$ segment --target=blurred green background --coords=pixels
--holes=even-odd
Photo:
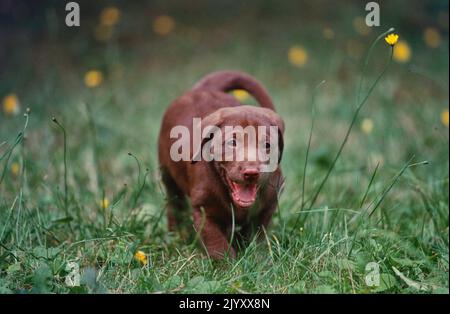
[[[390,192],[383,206],[367,227],[391,232],[419,251],[411,255],[430,263],[421,278],[448,290],[448,220],[448,110],[449,102],[448,1],[380,1],[381,27],[365,26],[365,1],[227,1],[223,0],[147,1],[78,1],[81,9],[81,27],[65,26],[65,1],[5,1],[0,2],[0,98],[2,102],[0,117],[0,156],[5,156],[24,125],[27,107],[31,110],[24,140],[0,165],[3,179],[0,185],[0,220],[3,287],[9,291],[36,287],[28,277],[17,277],[7,271],[16,262],[26,275],[40,268],[29,255],[16,253],[56,247],[65,252],[61,266],[76,255],[81,264],[107,269],[112,247],[105,248],[101,262],[94,252],[106,244],[102,242],[81,251],[72,247],[73,243],[96,237],[126,238],[121,257],[125,266],[119,272],[128,269],[132,254],[138,247],[181,263],[177,251],[186,242],[181,238],[167,240],[164,213],[164,193],[159,183],[156,144],[161,118],[168,105],[203,76],[213,71],[227,69],[244,71],[256,77],[266,86],[286,124],[285,151],[282,166],[288,180],[272,227],[283,247],[292,245],[288,237],[298,238],[302,245],[318,243],[332,229],[340,236],[347,230],[347,216],[338,214],[330,221],[323,221],[323,214],[309,216],[300,229],[289,231],[298,215],[305,157],[311,121],[311,98],[315,87],[325,79],[316,96],[315,123],[306,180],[306,200],[314,193],[343,139],[356,106],[356,93],[365,55],[376,37],[393,26],[401,38],[394,49],[393,62],[361,112],[336,168],[316,204],[320,208],[345,208],[357,211],[375,168],[379,166],[374,186],[368,195],[367,203],[381,193],[392,178],[413,155],[416,162],[429,161],[428,165],[414,167]],[[293,285],[284,286],[279,272],[274,287],[243,280],[243,291],[311,292],[331,289],[338,292],[368,292],[367,287],[356,287],[343,279],[342,284],[335,284],[336,273],[332,272],[325,286],[312,279],[303,285],[298,277],[292,278]],[[377,45],[370,61],[363,87],[364,92],[381,71],[389,54],[389,46],[383,41]],[[213,270],[192,265],[186,276],[176,280],[188,282],[192,273],[203,273],[204,278],[220,281],[219,288],[208,292],[239,291],[218,279]],[[56,118],[67,131],[67,169],[69,208],[64,205],[63,135],[52,119]],[[105,282],[110,291],[150,291],[171,289],[143,282],[136,285],[132,279],[123,290]],[[411,288],[399,279],[396,285],[387,285],[386,291],[400,292]],[[61,282],[57,282],[43,290],[66,291]],[[246,93],[236,92],[235,96],[243,102],[254,103]],[[127,152],[136,156],[141,164],[142,176],[139,182],[136,162]],[[312,273],[327,270],[327,264],[314,264]],[[161,264],[162,278],[175,276]],[[149,169],[146,183],[140,188],[145,168]],[[115,225],[107,224],[109,215],[118,217]],[[385,271],[393,276],[390,262],[378,257],[388,265]],[[415,263],[408,275],[417,279]],[[181,256],[187,257],[192,251],[182,251]],[[356,242],[363,252],[364,242]],[[356,276],[363,278],[364,268]],[[131,223],[128,217],[139,217]],[[54,275],[58,270],[49,265]],[[305,239],[303,228],[309,232]]]

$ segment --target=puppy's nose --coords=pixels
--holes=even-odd
[[[257,180],[259,176],[259,170],[254,168],[250,168],[252,169],[245,169],[243,172],[244,179],[247,180],[251,181],[252,180]]]

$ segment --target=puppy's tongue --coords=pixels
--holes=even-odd
[[[257,185],[255,184],[250,184],[246,185],[242,184],[238,184],[233,182],[232,184],[233,186],[232,193],[233,198],[237,204],[243,207],[247,207],[251,206],[254,202],[256,198],[257,190]]]

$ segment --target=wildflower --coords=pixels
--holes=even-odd
[[[245,101],[249,96],[248,92],[244,90],[240,89],[236,89],[238,90],[233,90],[233,93],[234,97],[240,101]]]
[[[299,46],[294,46],[289,49],[288,54],[288,58],[291,64],[298,67],[303,67],[307,62],[308,58],[308,54],[306,50],[303,47]]]
[[[443,110],[441,114],[441,122],[447,127],[449,127],[449,110],[447,109],[445,110]]]
[[[439,32],[435,28],[429,27],[425,29],[423,36],[423,38],[425,42],[428,46],[432,48],[436,48],[440,46],[441,42],[441,36]]]
[[[102,11],[100,15],[100,23],[105,26],[113,26],[119,22],[120,18],[120,11],[118,8],[114,7],[107,7],[102,10]]]
[[[19,163],[15,162],[14,161],[11,165],[11,174],[12,172],[13,176],[17,176],[18,175],[20,171],[20,167]]]
[[[394,46],[398,41],[399,35],[395,33],[392,33],[388,34],[385,38],[386,44],[387,42],[390,46]]]
[[[110,203],[108,199],[109,198],[104,197],[101,202],[101,205],[102,209],[105,209],[109,207]]]
[[[16,115],[19,113],[20,109],[18,97],[14,94],[9,94],[3,98],[3,110],[6,115]]]
[[[407,42],[403,41],[399,41],[396,45],[393,53],[393,57],[397,62],[404,63],[408,62],[410,60],[412,52]]]
[[[374,125],[372,120],[368,118],[364,118],[361,124],[361,130],[366,134],[370,134],[372,132],[373,128]]]
[[[153,23],[153,29],[155,33],[162,36],[167,35],[171,32],[172,32],[175,27],[175,22],[173,18],[169,16],[165,15],[161,15],[156,18]]]
[[[103,81],[103,75],[100,71],[96,70],[89,70],[85,75],[84,79],[85,85],[91,88],[93,88],[99,86]]]
[[[136,260],[140,262],[144,266],[148,264],[148,259],[146,255],[143,251],[137,250],[134,256]]]
[[[367,25],[364,18],[360,16],[357,16],[353,21],[353,26],[357,33],[364,36],[368,35],[371,31],[371,28],[367,26]]]

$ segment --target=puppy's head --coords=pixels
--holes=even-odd
[[[204,118],[201,122],[202,136],[202,141],[196,155],[201,154],[218,173],[223,183],[227,188],[235,207],[243,209],[249,208],[255,203],[259,189],[265,185],[270,177],[277,169],[282,156],[283,144],[284,123],[278,114],[269,109],[251,106],[240,106],[223,108],[218,110]]]

